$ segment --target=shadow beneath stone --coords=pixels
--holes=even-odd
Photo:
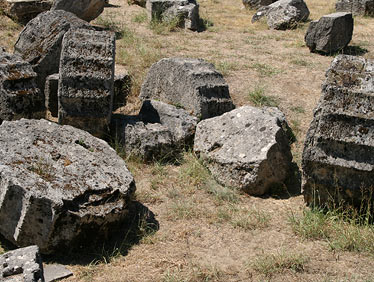
[[[347,55],[360,56],[365,54],[368,53],[368,50],[359,46],[346,46],[348,47],[344,48],[342,54]]]
[[[209,21],[211,20],[200,18],[199,20],[197,32],[201,32],[205,31],[210,27],[214,26],[213,22]]]
[[[116,5],[108,3],[106,3],[104,7],[107,8],[120,8],[121,6],[120,5]]]
[[[0,245],[4,252],[6,252],[19,248],[16,246],[12,243],[6,239],[0,234]]]

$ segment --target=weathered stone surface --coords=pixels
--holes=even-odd
[[[42,261],[40,255],[38,246],[33,245],[35,246],[31,246],[10,251],[0,256],[0,280],[3,281],[14,282],[18,281],[29,282],[44,282],[43,268]]]
[[[218,182],[224,185],[238,188],[243,190],[252,195],[261,195],[267,193],[272,185],[282,184],[288,175],[292,159],[289,142],[286,132],[282,128],[283,121],[276,118],[284,116],[283,114],[277,114],[275,109],[260,109],[249,106],[245,106],[216,117],[201,121],[198,125],[196,131],[194,145],[194,152],[207,161],[206,165]]]
[[[201,59],[179,58],[165,58],[152,65],[141,88],[140,98],[143,100],[150,99],[156,100],[182,107],[193,115],[203,119],[216,116],[233,109],[234,105],[229,94],[229,88],[222,75],[214,68],[213,64],[208,63]]]
[[[57,11],[50,11],[40,14],[26,25],[20,34],[14,48],[15,50],[15,54],[19,55],[26,61],[30,63],[37,74],[37,84],[40,90],[44,93],[45,85],[46,76],[59,72],[59,66],[61,50],[62,39],[65,33],[71,29],[83,28],[92,29],[92,27],[86,22],[78,18],[74,14],[59,10]]]
[[[308,8],[306,4],[303,0],[279,0],[269,5],[261,8],[260,8],[252,18],[252,23],[258,20],[264,16],[266,16],[268,25],[271,29],[284,30],[289,29],[296,28],[298,23],[304,21],[308,19],[310,13]]]
[[[171,21],[177,18],[179,20],[178,24],[180,27],[192,30],[198,30],[199,26],[199,6],[195,0],[147,0],[146,5],[147,10],[151,16],[152,20],[165,21]]]
[[[314,118],[307,133],[302,160],[303,172],[303,185],[305,201],[310,204],[325,205],[334,204],[332,205],[346,204],[358,207],[366,201],[364,197],[369,197],[373,200],[372,192],[374,180],[374,111],[374,61],[359,57],[339,55],[335,58],[326,74],[326,80],[323,85],[321,98],[314,112]]]
[[[106,2],[105,0],[78,0],[80,1],[74,0],[54,0],[53,6],[52,6],[51,10],[62,10],[73,13],[79,18],[89,22],[90,21],[96,18],[103,12]]]
[[[335,13],[323,16],[320,20],[311,22],[305,36],[305,40],[306,44],[312,52],[320,52],[329,54],[341,50],[347,46],[352,39],[353,29],[353,18],[351,13],[337,12],[339,13]]]
[[[247,8],[252,9],[258,9],[264,6],[266,6],[271,4],[277,1],[278,0],[241,0],[243,1],[243,5]]]
[[[59,264],[48,264],[44,265],[44,274],[45,282],[51,282],[58,281],[65,278],[72,276],[73,274],[71,271],[64,266]]]
[[[30,64],[21,59],[19,56],[3,52],[0,55],[0,125],[3,120],[15,120],[24,117],[30,118],[33,117],[40,117],[44,115],[43,108],[44,110],[44,102],[35,81],[36,75]]]
[[[48,11],[52,7],[53,0],[0,0],[0,9],[9,17],[17,22],[22,24],[26,24],[32,19],[36,17],[40,13]]]
[[[59,74],[52,74],[47,77],[46,80],[44,93],[45,95],[45,105],[47,113],[46,115],[48,119],[50,117],[57,118],[58,116],[58,88]]]
[[[338,0],[336,4],[336,11],[339,12],[347,12],[351,13],[355,16],[359,15],[362,16],[374,16],[374,0]]]
[[[68,31],[64,36],[60,64],[60,69],[59,73],[60,77],[58,93],[58,122],[61,124],[68,124],[88,131],[92,134],[98,136],[102,136],[106,133],[109,126],[112,109],[113,97],[115,55],[115,38],[114,33],[105,31],[95,31],[82,29]]]
[[[126,217],[130,203],[130,198],[135,189],[134,180],[125,163],[106,142],[97,138],[82,130],[69,126],[63,126],[44,120],[22,120],[12,122],[4,121],[0,128],[0,232],[5,238],[18,246],[38,245],[42,253],[50,253],[67,247],[72,248],[88,242],[92,243],[98,238],[105,236]]]
[[[131,88],[131,78],[128,72],[127,72],[119,74],[115,74],[114,79],[114,89],[113,106],[112,110],[114,111],[126,105],[127,96],[130,94]]]
[[[185,148],[183,147],[192,145],[195,132],[198,121],[196,117],[189,115],[187,111],[165,103],[153,100],[144,101],[141,109],[139,115],[142,121],[146,123],[159,123],[168,128],[172,135],[175,144],[180,147]]]

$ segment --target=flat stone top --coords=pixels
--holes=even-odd
[[[106,142],[97,138],[82,130],[69,126],[63,126],[44,120],[32,120],[22,119],[18,121],[8,122],[4,121],[0,127],[0,180],[23,187],[23,189],[37,196],[45,196],[57,204],[61,204],[63,200],[71,200],[88,190],[100,193],[117,190],[124,195],[130,194],[135,188],[133,177],[127,169],[125,163]]]
[[[334,18],[343,17],[347,15],[352,15],[352,13],[346,12],[334,12],[336,13],[332,13],[327,15],[322,16],[325,18]]]
[[[191,74],[219,74],[215,68],[213,64],[207,62],[202,59],[186,58],[175,57],[171,58],[166,58],[162,59],[157,63],[155,64],[163,64],[161,63],[173,64],[176,66],[183,66],[184,69]]]

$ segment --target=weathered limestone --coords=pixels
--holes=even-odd
[[[271,29],[282,30],[296,28],[298,23],[304,21],[308,19],[310,13],[308,8],[306,4],[303,0],[279,0],[269,5],[261,8],[260,8],[252,18],[252,23],[258,20],[264,16],[266,16],[268,25]]]
[[[329,54],[341,50],[347,46],[352,39],[353,29],[353,22],[352,13],[347,13],[339,12],[323,16],[320,20],[316,21],[312,21],[309,26],[308,30],[305,36],[305,40],[306,44],[312,52],[319,52]]]
[[[57,73],[58,74],[53,74],[48,76],[46,79],[44,94],[45,94],[45,107],[47,112],[46,116],[47,118],[51,117],[56,118],[58,117],[58,90],[59,74]]]
[[[41,94],[36,84],[36,74],[33,70],[30,64],[21,59],[19,56],[4,52],[0,54],[0,125],[3,120],[15,120],[24,117],[30,118],[33,117],[41,117],[45,114],[43,113],[44,103]]]
[[[61,124],[68,124],[88,131],[92,134],[98,136],[102,136],[106,133],[109,126],[112,109],[113,97],[115,55],[115,38],[114,33],[103,31],[95,31],[83,29],[68,31],[64,36],[60,63],[58,97],[58,122]]]
[[[79,18],[89,22],[96,18],[103,12],[106,2],[105,0],[78,0],[80,1],[74,0],[54,0],[53,6],[52,6],[51,10],[62,10],[73,13]]]
[[[308,131],[305,143],[302,162],[303,168],[304,195],[306,203],[325,206],[343,204],[358,207],[369,199],[373,201],[372,193],[374,180],[374,110],[374,61],[359,57],[339,55],[335,58],[326,74],[326,80],[322,88],[322,95],[314,113],[314,118]]]
[[[213,65],[200,59],[180,58],[165,58],[152,65],[141,88],[140,98],[143,100],[152,99],[175,105],[183,108],[193,115],[203,119],[216,116],[233,109],[234,105],[229,94],[229,88],[222,75],[215,69]]]
[[[374,16],[374,0],[338,0],[336,4],[336,11],[339,12],[347,12],[351,13],[355,16]]]
[[[172,21],[178,18],[178,26],[184,28],[192,30],[198,30],[200,17],[199,16],[199,6],[195,0],[147,0],[146,5],[147,10],[150,15],[152,20],[163,21]]]
[[[48,11],[52,7],[53,0],[0,0],[0,9],[9,17],[17,22],[22,24],[26,24],[32,19],[36,17],[40,13]]]
[[[38,246],[33,245],[35,246],[31,246],[10,251],[0,256],[0,280],[3,281],[14,282],[18,281],[31,282],[44,282],[43,268],[42,261],[40,255]]]
[[[271,4],[277,1],[278,0],[242,0],[243,4],[246,8],[253,9],[258,9],[264,6],[270,5]]]
[[[73,274],[71,271],[64,266],[59,264],[45,264],[43,268],[45,281],[48,282],[60,281],[62,279],[72,276]]]
[[[194,146],[194,152],[205,160],[208,168],[219,183],[224,185],[238,188],[252,195],[262,195],[268,192],[272,185],[278,185],[284,183],[289,171],[292,159],[290,148],[290,143],[286,133],[283,128],[285,120],[284,115],[278,110],[273,108],[267,109],[261,109],[249,106],[245,106],[216,117],[201,121],[198,125],[196,130]]]
[[[82,130],[69,126],[63,126],[44,120],[22,120],[12,122],[4,121],[0,128],[0,233],[8,240],[20,247],[35,244],[39,246],[41,252],[47,254],[66,247],[72,248],[88,242],[90,244],[98,238],[105,236],[115,228],[126,217],[129,208],[131,195],[136,190],[134,180],[125,163],[106,142],[97,138]]]
[[[121,107],[125,106],[127,97],[129,94],[131,90],[131,78],[128,72],[127,72],[119,74],[115,74],[114,79],[114,89],[113,106],[112,111],[115,111]]]

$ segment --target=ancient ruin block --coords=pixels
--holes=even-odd
[[[89,22],[90,21],[96,18],[103,12],[106,2],[105,0],[78,0],[80,1],[74,0],[55,0],[51,9],[52,10],[62,10],[73,13],[79,18]]]
[[[59,74],[52,74],[46,78],[45,89],[44,93],[45,95],[45,105],[47,113],[46,116],[48,117],[52,117],[57,118],[58,116],[58,88]]]
[[[91,244],[113,232],[118,224],[122,225],[128,213],[132,195],[135,190],[134,180],[125,163],[105,141],[94,137],[87,132],[70,126],[63,126],[44,120],[32,120],[22,119],[18,121],[4,121],[0,127],[0,233],[8,240],[18,246],[38,245],[42,253],[48,254],[64,248],[72,249],[83,244]]]
[[[234,105],[229,94],[229,88],[222,75],[214,68],[213,64],[208,63],[201,59],[179,58],[165,58],[152,65],[141,88],[140,99],[145,100],[150,99],[157,100],[183,108],[193,115],[202,119],[217,116],[234,109]]]
[[[336,4],[336,11],[339,12],[346,12],[351,13],[355,16],[374,16],[374,0],[338,0]]]
[[[316,21],[312,21],[309,26],[308,30],[305,36],[305,40],[306,44],[312,52],[331,53],[336,52],[343,49],[348,45],[352,38],[353,30],[353,19],[351,13],[344,13],[340,12],[323,16],[320,20]]]
[[[197,126],[194,144],[194,152],[204,160],[206,165],[216,180],[223,185],[238,188],[252,195],[262,195],[268,192],[272,185],[279,185],[283,184],[289,174],[292,157],[290,149],[290,141],[287,133],[284,129],[285,117],[277,108],[268,108],[261,109],[249,106],[245,106],[219,116],[201,121]]]
[[[40,13],[48,11],[51,7],[53,3],[53,0],[0,0],[0,9],[9,17],[15,21],[22,24],[26,24]]]
[[[86,130],[95,135],[100,136],[106,133],[109,125],[112,110],[113,96],[115,53],[115,38],[114,33],[105,31],[94,31],[82,29],[68,31],[64,36],[61,56],[59,76],[60,75],[58,94],[58,122],[61,124],[68,124]]]
[[[112,111],[115,111],[121,107],[125,106],[126,104],[127,97],[130,93],[131,89],[131,79],[130,75],[126,72],[119,74],[115,74],[114,81],[114,89],[113,106]]]
[[[4,52],[0,53],[0,125],[3,120],[15,120],[23,117],[30,118],[36,118],[44,116],[44,102],[40,92],[36,84],[36,74],[29,63],[25,62],[21,57]]]
[[[315,110],[313,120],[308,131],[305,143],[302,162],[303,170],[303,185],[305,201],[309,204],[313,204],[325,206],[350,205],[357,207],[373,200],[374,166],[374,77],[374,61],[358,57],[341,55],[335,58],[326,74],[326,79],[323,85],[321,98]]]

